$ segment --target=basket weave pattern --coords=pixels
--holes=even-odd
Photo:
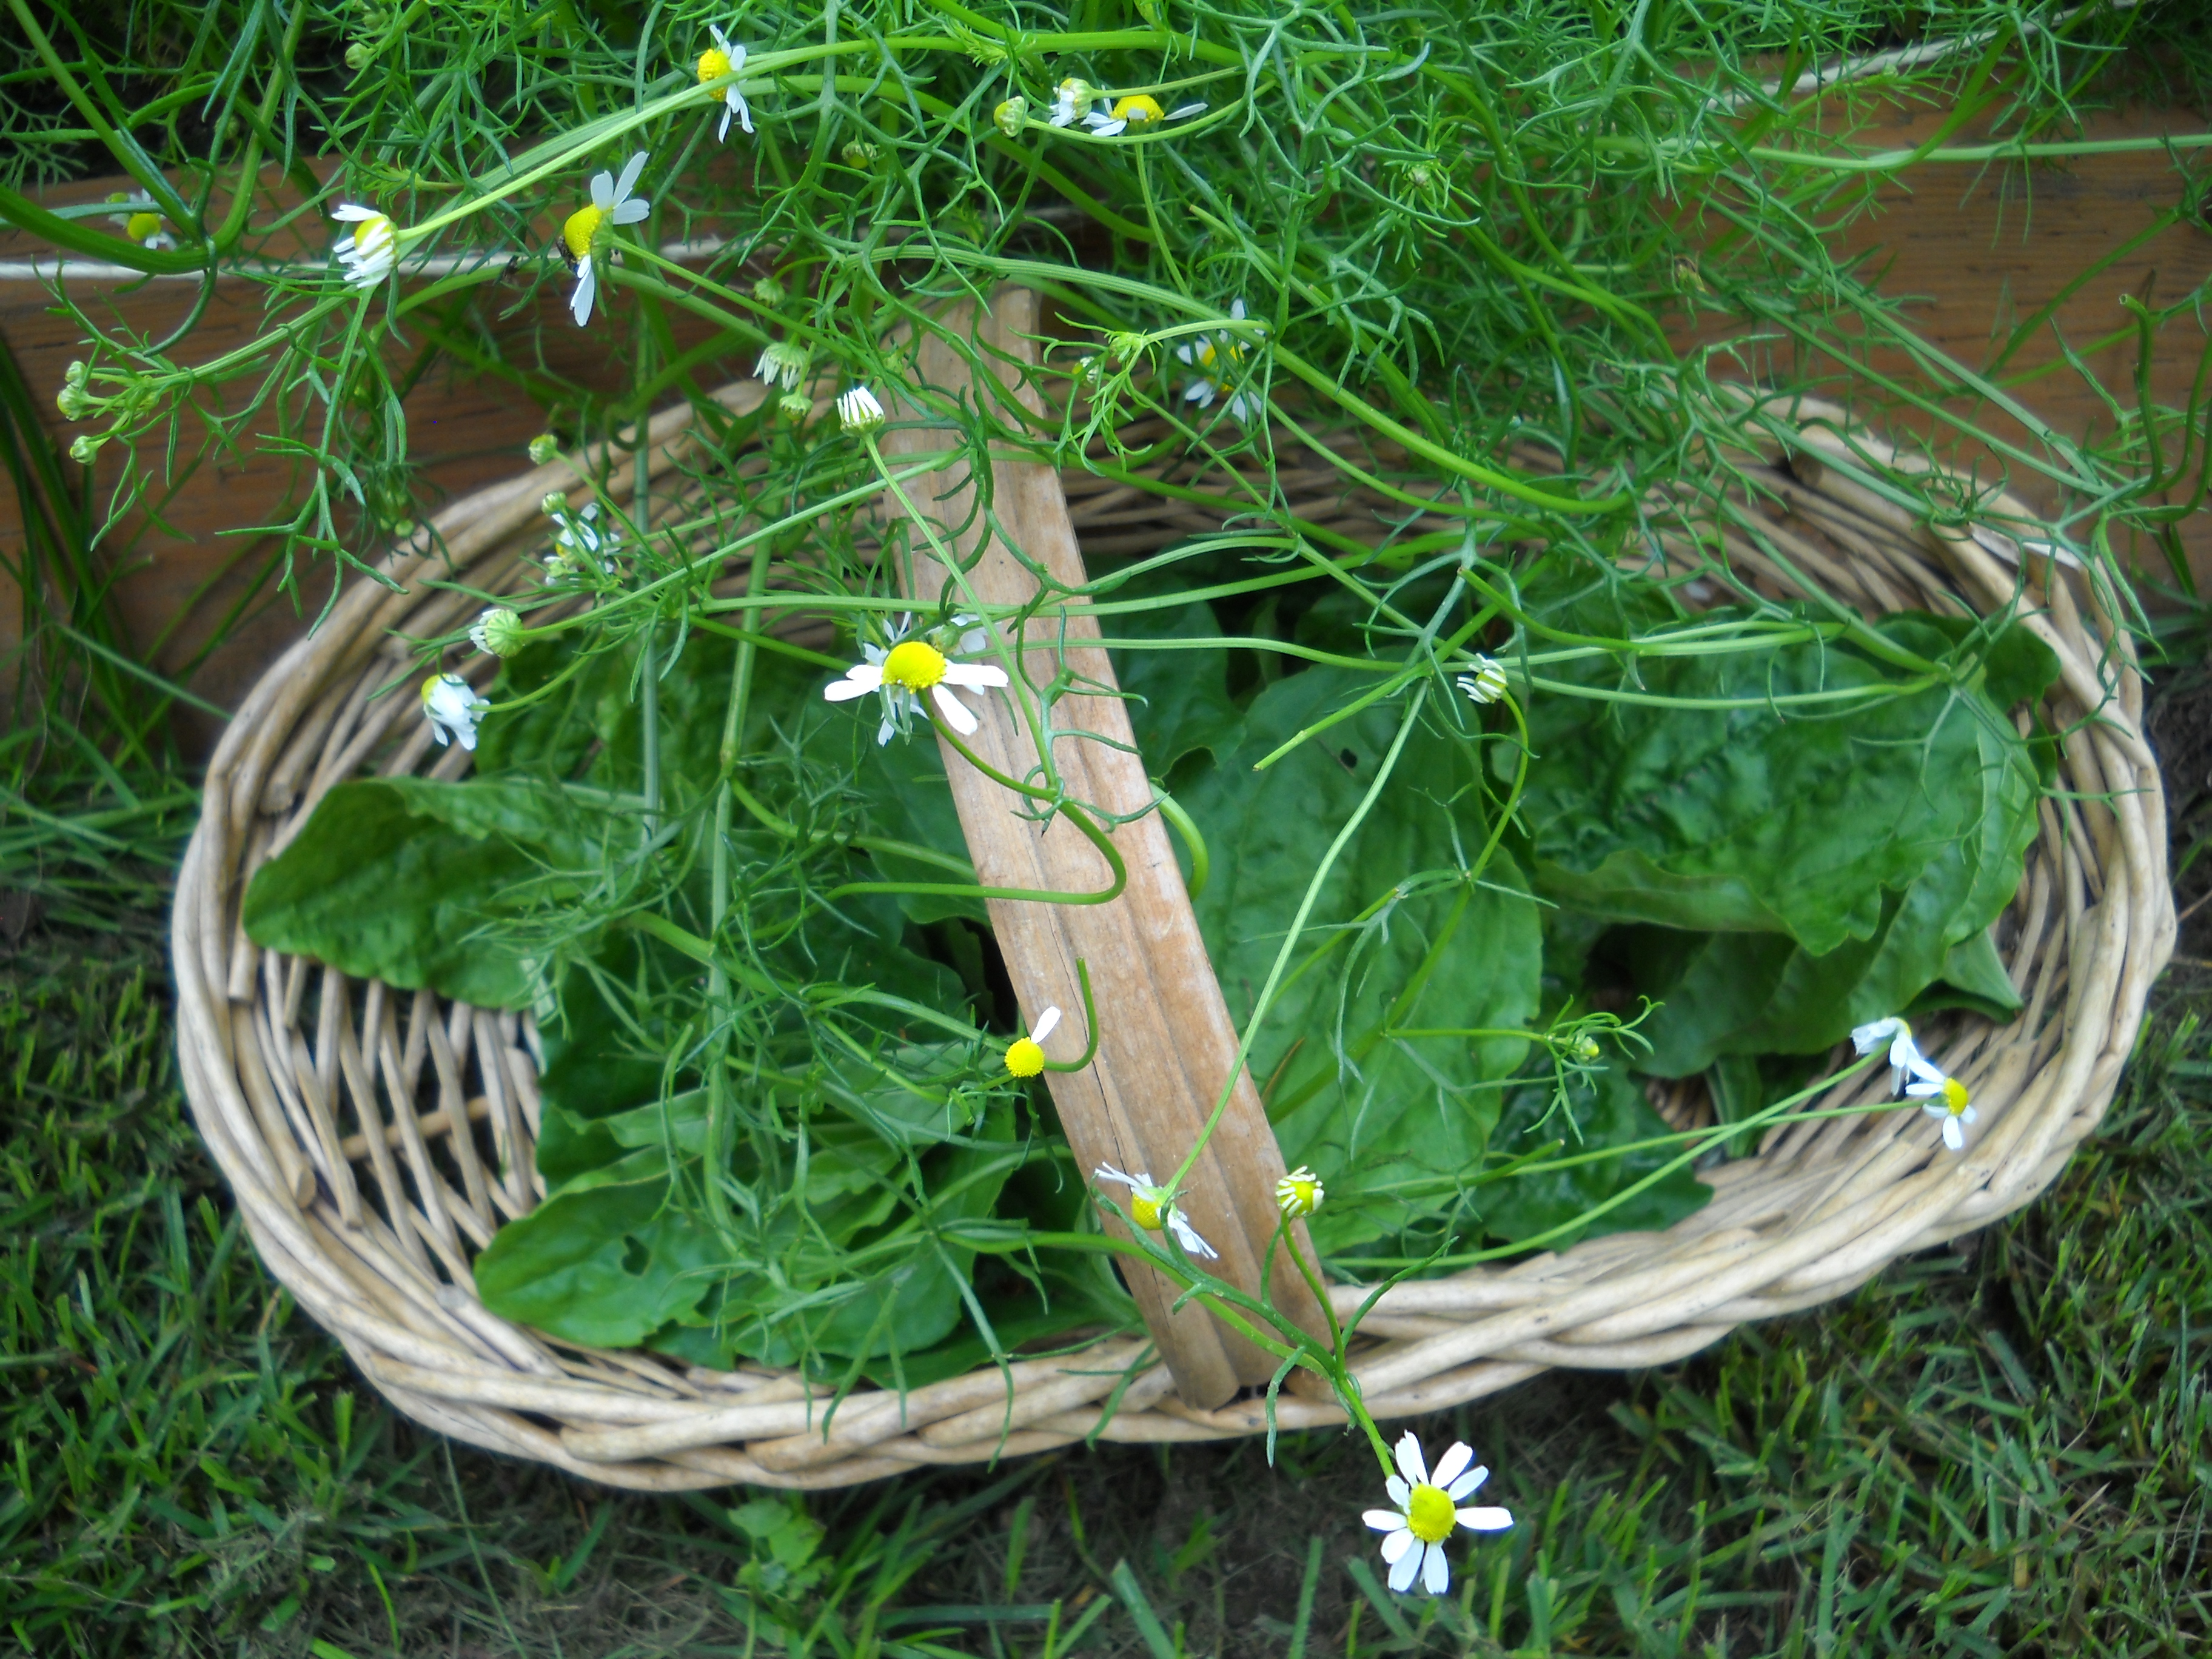
[[[1178,1401],[1141,1337],[1109,1334],[1076,1356],[1022,1360],[906,1392],[830,1391],[770,1370],[692,1370],[646,1352],[584,1350],[507,1322],[477,1301],[468,1264],[496,1229],[539,1200],[536,1035],[524,1018],[369,982],[252,946],[237,921],[246,884],[339,780],[423,771],[431,733],[415,714],[404,640],[451,632],[477,607],[466,594],[415,584],[434,574],[493,592],[521,586],[544,533],[538,502],[590,470],[579,457],[459,502],[384,566],[397,590],[357,582],[321,627],[269,670],[231,726],[207,778],[204,816],[184,862],[173,923],[182,1057],[189,1101],[270,1268],[400,1411],[452,1437],[622,1486],[666,1491],[736,1482],[812,1488],[1058,1447],[1091,1435],[1115,1441],[1207,1440],[1265,1431],[1260,1401],[1200,1413]],[[1781,564],[1729,529],[1730,565],[1775,598],[1799,598],[1803,579],[1863,611],[1995,611],[2014,600],[2063,665],[2044,716],[2063,736],[2059,792],[2045,799],[2019,893],[1997,925],[1997,943],[2027,1009],[2003,1028],[1970,1017],[1936,1025],[1930,1058],[1971,1086],[1980,1119],[1963,1157],[1943,1150],[1934,1121],[1911,1108],[1801,1123],[1771,1131],[1759,1153],[1708,1171],[1711,1203],[1664,1234],[1615,1235],[1517,1264],[1394,1287],[1363,1325],[1353,1365],[1376,1417],[1424,1413],[1495,1391],[1552,1367],[1616,1369],[1690,1355],[1742,1322],[1805,1308],[1847,1292],[1899,1256],[1983,1226],[2039,1193],[2104,1113],[2174,931],[2160,779],[2142,730],[2142,688],[2128,640],[2083,580],[1988,529],[1929,526],[1822,463],[1824,456],[1901,469],[1911,459],[1844,426],[1838,412],[1801,401],[1786,459],[1778,447],[1757,512]],[[1143,551],[1218,526],[1224,513],[1073,471],[1065,479],[1071,515],[1092,554]],[[1320,467],[1281,480],[1305,517],[1374,539],[1377,520]],[[646,451],[654,473],[699,455],[685,410],[654,421]],[[1341,1424],[1332,1401],[1283,1394],[1274,1413],[1284,1429]],[[1876,1100],[1887,1079],[1876,1067],[1830,1105]],[[1697,1121],[1694,1089],[1660,1100],[1679,1124]],[[468,756],[437,750],[429,776],[459,776]],[[763,396],[750,381],[723,395],[742,410]],[[481,685],[497,665],[477,658],[459,670]],[[1364,1292],[1334,1288],[1346,1316]]]

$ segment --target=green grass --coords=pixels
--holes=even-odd
[[[155,937],[145,927],[95,933],[35,929],[0,966],[0,1064],[6,1078],[0,1392],[9,1488],[0,1500],[0,1631],[37,1654],[512,1655],[1084,1653],[2183,1654],[2212,1628],[2212,1409],[2202,1355],[2212,1333],[2212,1045],[2197,1023],[2212,976],[2169,981],[2105,1130],[2040,1202],[1972,1242],[1900,1264],[1842,1304],[1742,1333],[1705,1358],[1637,1377],[1553,1376],[1421,1428],[1474,1439],[1522,1524],[1460,1556],[1452,1597],[1435,1602],[1389,1597],[1358,1510],[1377,1498],[1370,1455],[1345,1436],[1287,1437],[1270,1473],[1258,1445],[1067,1453],[994,1471],[948,1471],[805,1501],[735,1492],[679,1501],[616,1494],[443,1442],[396,1419],[262,1271],[180,1109]]]

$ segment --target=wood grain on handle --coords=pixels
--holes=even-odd
[[[1127,866],[1127,887],[1115,901],[1093,906],[990,900],[989,915],[1027,1025],[1056,1006],[1064,1021],[1046,1048],[1055,1060],[1079,1057],[1085,1045],[1075,962],[1087,963],[1101,1031],[1097,1060],[1083,1072],[1045,1074],[1079,1166],[1086,1176],[1103,1163],[1166,1181],[1195,1142],[1234,1061],[1238,1038],[1206,952],[1163,820],[1155,811],[1115,830],[1112,841]],[[1024,666],[1031,688],[1049,684],[1064,667],[1095,693],[1061,696],[1051,709],[1054,758],[1070,798],[1116,816],[1144,811],[1155,795],[1130,728],[1096,621],[1078,604],[1048,610],[1025,624]],[[1249,1073],[1240,1073],[1226,1111],[1185,1186],[1182,1211],[1220,1255],[1214,1273],[1257,1295],[1261,1263],[1278,1221],[1273,1188],[1285,1165]],[[1063,818],[1041,830],[1019,799],[939,745],[978,879],[985,885],[1080,892],[1106,888],[1112,874],[1099,852]],[[1220,1406],[1242,1385],[1266,1382],[1278,1363],[1194,1305],[1170,1317],[1174,1288],[1163,1274],[1125,1262],[1123,1271],[1184,1401],[1201,1410]],[[1024,556],[1067,588],[1087,580],[1057,472],[1035,462],[1002,459],[993,463],[993,516]],[[908,496],[971,568],[965,580],[975,599],[991,606],[1019,606],[1036,598],[1040,582],[1002,542],[976,551],[990,532],[963,475],[947,471],[911,482]],[[1028,290],[1006,289],[981,314],[966,308],[943,319],[945,331],[973,335],[976,360],[992,362],[1009,383],[1035,356],[1036,299]],[[981,724],[969,743],[977,755],[1011,777],[1029,775],[1038,758],[1029,729],[1006,694],[966,694]],[[951,392],[973,383],[970,360],[935,331],[914,353],[921,384]],[[1325,1319],[1304,1281],[1279,1251],[1272,1301],[1310,1332],[1325,1333]],[[917,534],[907,591],[933,610],[948,577]],[[913,427],[887,430],[882,446],[890,457],[956,447],[954,434]],[[913,415],[885,396],[893,420]],[[1311,1249],[1299,1224],[1297,1248]],[[1036,409],[1033,390],[1016,394]]]

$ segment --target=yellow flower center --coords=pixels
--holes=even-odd
[[[911,640],[893,647],[882,665],[884,682],[917,693],[930,690],[944,680],[948,665],[945,657],[933,647],[920,640]]]
[[[1164,111],[1159,103],[1149,94],[1132,94],[1122,98],[1115,104],[1112,112],[1115,118],[1125,121],[1132,128],[1158,123],[1164,118]]]
[[[162,221],[156,213],[142,211],[130,215],[125,227],[127,237],[135,241],[143,242],[160,234]]]
[[[1942,1098],[1950,1115],[1955,1116],[1962,1115],[1971,1103],[1968,1091],[1966,1086],[1954,1078],[1947,1078],[1943,1085]]]
[[[591,252],[594,239],[607,217],[606,212],[596,206],[588,204],[572,214],[565,222],[562,233],[563,241],[572,258],[580,260]]]
[[[1149,1196],[1143,1191],[1138,1191],[1132,1197],[1130,1209],[1132,1219],[1139,1226],[1148,1231],[1158,1231],[1163,1230],[1164,1205],[1159,1194]]]
[[[358,253],[367,254],[372,252],[377,244],[389,241],[393,234],[388,216],[380,215],[357,222],[352,233],[352,241]]]
[[[703,52],[698,60],[697,76],[702,84],[725,77],[732,73],[732,68],[729,55],[716,46]]]
[[[1319,1206],[1319,1184],[1317,1180],[1291,1176],[1284,1178],[1279,1190],[1281,1200],[1281,1207],[1294,1216],[1310,1214]]]
[[[422,682],[421,689],[421,699],[426,708],[431,704],[444,678],[443,673],[433,673]]]
[[[1005,1063],[1008,1071],[1016,1077],[1027,1078],[1036,1076],[1043,1070],[1045,1057],[1040,1045],[1030,1037],[1024,1036],[1009,1045],[1005,1054]]]
[[[1413,1485],[1406,1512],[1407,1528],[1418,1539],[1427,1544],[1441,1543],[1451,1534],[1456,1524],[1456,1507],[1446,1491],[1431,1484]]]

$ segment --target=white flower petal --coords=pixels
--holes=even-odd
[[[1425,1591],[1433,1595],[1443,1595],[1449,1589],[1449,1569],[1447,1557],[1442,1543],[1431,1543],[1427,1547],[1422,1573],[1423,1586]]]
[[[619,204],[610,214],[611,222],[617,225],[627,225],[641,222],[647,217],[651,210],[649,203],[640,199],[630,199]]]
[[[1031,1041],[1041,1043],[1048,1037],[1057,1027],[1061,1017],[1061,1012],[1057,1006],[1047,1007],[1030,1031]]]
[[[616,186],[615,199],[617,203],[625,202],[629,197],[649,158],[649,152],[641,150],[632,155],[626,162]]]
[[[1423,1551],[1417,1549],[1410,1549],[1392,1565],[1388,1582],[1390,1590],[1401,1594],[1409,1590],[1419,1571]]]
[[[1133,1176],[1109,1164],[1102,1164],[1094,1172],[1094,1179],[1117,1182],[1133,1189],[1151,1187],[1151,1177],[1147,1172],[1139,1172]]]
[[[593,205],[604,212],[611,210],[616,199],[613,185],[614,182],[612,173],[604,171],[592,176],[589,183],[589,193]]]
[[[1487,1479],[1489,1472],[1486,1466],[1477,1465],[1445,1485],[1448,1495],[1455,1503],[1461,1501],[1478,1489]]]
[[[842,679],[832,683],[824,689],[825,698],[834,702],[849,701],[880,689],[883,676],[880,667],[873,665],[860,665],[849,669]]]
[[[891,738],[896,732],[896,726],[895,721],[887,713],[879,725],[878,739],[879,746],[887,746]]]
[[[1399,1470],[1408,1481],[1415,1485],[1426,1484],[1428,1477],[1425,1459],[1417,1437],[1410,1431],[1405,1433],[1395,1449],[1395,1457]]]
[[[1218,1254],[1192,1226],[1178,1210],[1169,1209],[1164,1219],[1188,1255],[1202,1260],[1217,1260]]]
[[[1240,296],[1232,302],[1229,314],[1231,320],[1241,321],[1246,319],[1247,313],[1244,301]]]
[[[1404,1518],[1384,1511],[1368,1511],[1364,1518],[1370,1528],[1389,1533],[1380,1546],[1380,1553],[1387,1564],[1395,1565],[1416,1545],[1414,1535],[1404,1524]]]
[[[1954,1152],[1964,1152],[1964,1133],[1959,1118],[1947,1113],[1942,1126],[1942,1135],[1945,1146]]]
[[[1393,1502],[1398,1504],[1401,1510],[1410,1504],[1411,1486],[1402,1476],[1392,1475],[1386,1481],[1386,1491]]]
[[[1909,1097],[1926,1098],[1940,1095],[1942,1091],[1942,1083],[1940,1079],[1917,1082],[1909,1085],[1905,1092]]]
[[[955,732],[964,737],[973,734],[979,727],[976,718],[945,684],[941,683],[932,689],[933,697],[940,714]]]
[[[1431,1473],[1431,1484],[1449,1489],[1472,1462],[1474,1454],[1471,1448],[1462,1442],[1455,1442],[1437,1461]]]
[[[1002,688],[1009,684],[1008,676],[1003,670],[993,665],[947,662],[944,675],[944,683],[974,689]]]
[[[1509,1529],[1514,1523],[1510,1511],[1502,1507],[1469,1507],[1456,1510],[1456,1520],[1461,1526],[1474,1531],[1488,1532]]]
[[[572,314],[577,325],[586,325],[592,313],[596,292],[597,278],[590,257],[586,255],[578,262],[577,283],[571,302]]]
[[[1197,403],[1201,409],[1210,408],[1216,398],[1216,388],[1212,381],[1200,379],[1187,387],[1184,395],[1185,401]]]

